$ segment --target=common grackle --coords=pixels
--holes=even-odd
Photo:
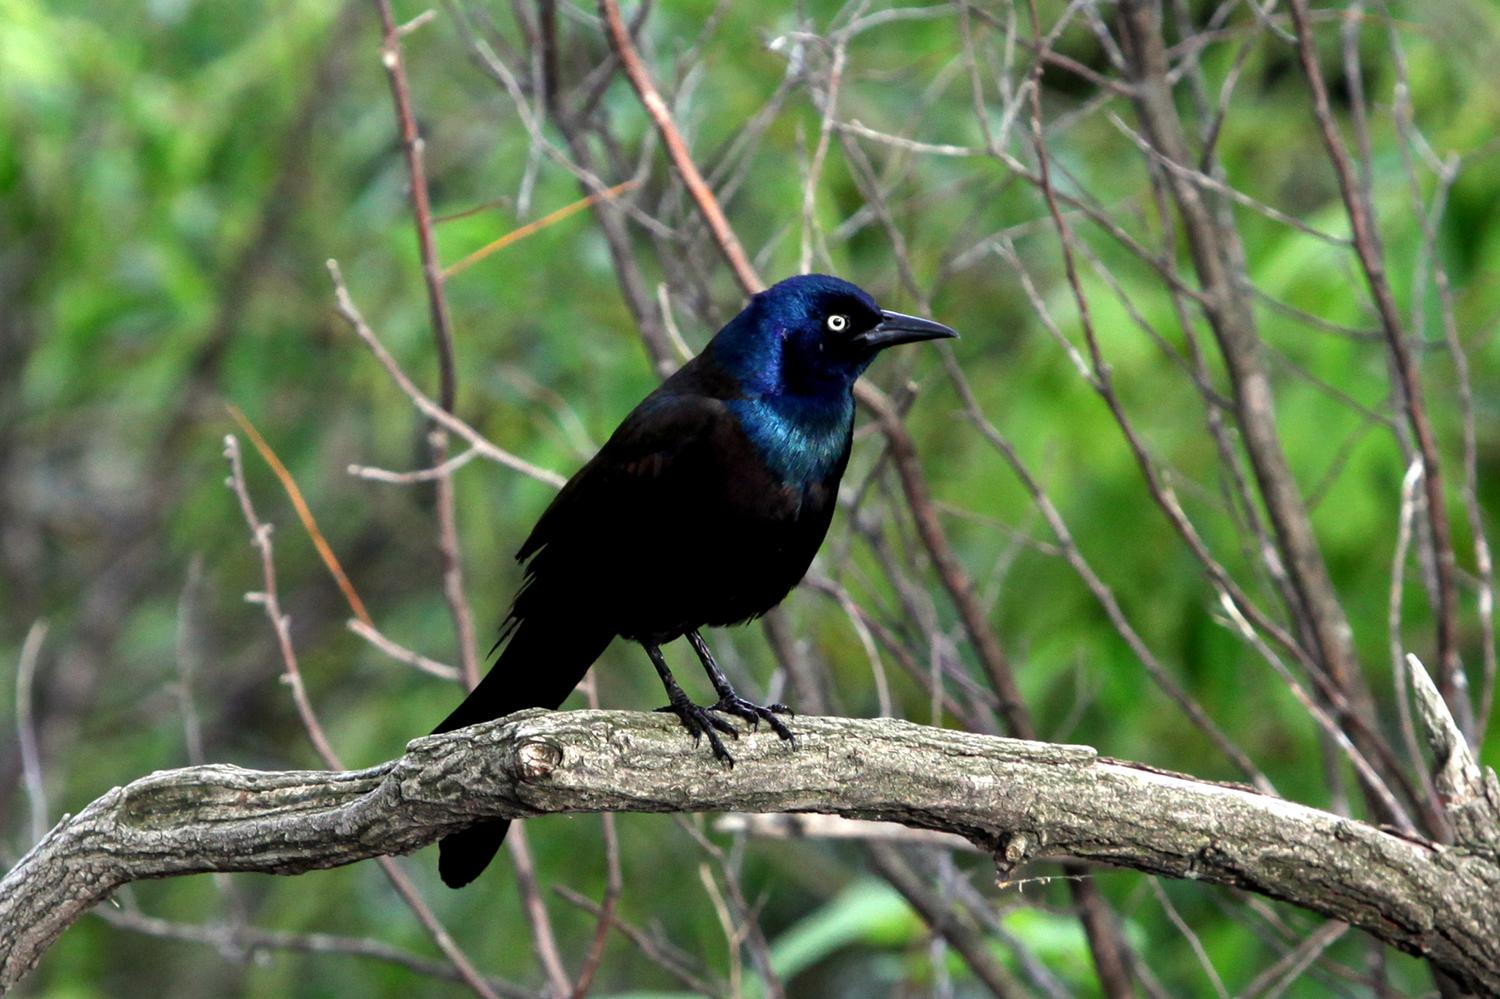
[[[792,740],[783,705],[758,705],[736,694],[699,633],[699,628],[745,622],[769,611],[800,581],[827,532],[853,437],[853,384],[879,351],[896,344],[956,336],[953,329],[933,321],[881,310],[869,294],[839,278],[807,274],[782,281],[754,298],[703,350],[636,406],[596,455],[559,492],[517,554],[526,565],[523,580],[495,647],[504,649],[486,677],[434,731],[444,732],[500,717],[523,708],[560,706],[615,635],[643,644],[665,687],[671,710],[695,739],[706,738],[716,758],[733,765],[719,734],[738,735],[725,714],[757,725],[763,720],[783,739]],[[488,820],[441,839],[439,869],[443,882],[454,888],[468,884],[489,864],[504,837],[508,821]],[[693,704],[672,676],[659,646],[686,635],[720,699],[708,707]]]

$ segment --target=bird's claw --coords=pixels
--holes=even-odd
[[[731,694],[721,698],[721,700],[706,710],[729,714],[747,720],[753,730],[757,730],[761,721],[765,721],[768,725],[782,740],[795,743],[794,735],[778,715],[792,713],[790,708],[780,703],[765,705],[756,704],[736,694]]]
[[[700,706],[685,699],[671,703],[655,710],[675,714],[696,743],[706,737],[715,757],[733,768],[735,761],[719,737],[719,732],[737,740],[740,732],[729,722],[718,715],[725,714],[746,720],[753,731],[757,731],[760,723],[764,720],[778,737],[795,745],[795,736],[778,715],[793,715],[792,709],[783,704],[760,705],[732,693],[711,706]]]
[[[721,732],[737,740],[739,734],[732,724],[712,713],[716,708],[704,707],[683,699],[655,710],[675,714],[696,743],[706,736],[714,756],[732,768],[735,762],[734,758],[728,751],[717,733]]]

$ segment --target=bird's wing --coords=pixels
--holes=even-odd
[[[556,540],[561,532],[577,529],[620,507],[649,505],[656,493],[683,487],[682,477],[691,475],[686,466],[699,467],[699,461],[683,461],[683,456],[720,446],[733,421],[724,401],[697,393],[653,393],[630,413],[596,455],[568,481],[538,521],[516,557],[522,562]]]

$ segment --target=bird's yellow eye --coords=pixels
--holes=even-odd
[[[848,318],[844,315],[840,314],[833,314],[828,317],[826,321],[827,328],[831,331],[837,333],[842,332],[848,328],[849,322]]]

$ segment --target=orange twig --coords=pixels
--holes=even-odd
[[[489,255],[569,217],[601,200],[609,199],[639,185],[638,180],[629,180],[605,190],[593,193],[514,230],[473,252],[443,270],[442,276],[444,280],[482,260]]]
[[[281,483],[318,553],[345,597],[354,615],[365,624],[373,628],[373,622],[364,604],[317,525],[314,517],[299,488],[288,470],[268,444],[241,410],[232,404],[226,404],[227,411],[247,436]]]
[[[746,294],[752,295],[764,289],[765,284],[756,272],[715,197],[694,162],[665,102],[635,48],[615,0],[599,0],[599,8],[611,45],[642,105],[655,124],[673,164],[708,225],[716,243]]]

